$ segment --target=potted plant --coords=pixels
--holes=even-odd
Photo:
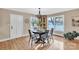
[[[71,32],[73,33],[69,32],[64,34],[65,39],[74,40],[74,38],[76,38],[79,34],[75,31]]]

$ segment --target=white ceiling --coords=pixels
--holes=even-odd
[[[41,8],[41,14],[44,15],[53,14],[61,12],[67,11],[75,9],[76,8]],[[37,15],[39,11],[38,8],[8,8],[9,10],[13,10],[17,11],[24,12]]]

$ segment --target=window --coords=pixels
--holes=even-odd
[[[54,31],[57,31],[64,32],[64,16],[62,15],[63,16],[58,16],[48,17],[48,29],[54,28]]]
[[[55,22],[54,17],[48,17],[48,29],[54,28],[55,26]]]
[[[38,26],[39,24],[39,21],[37,17],[33,16],[30,18],[30,25],[31,27],[29,28],[34,29],[35,27],[35,30]]]

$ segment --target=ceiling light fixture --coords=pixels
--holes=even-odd
[[[38,17],[41,18],[41,13],[40,9],[42,8],[37,8],[39,9],[39,13]]]

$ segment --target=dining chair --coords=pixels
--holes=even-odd
[[[45,30],[46,33],[42,35],[42,39],[43,41],[47,41],[48,44],[49,42],[49,34],[48,36],[49,30]]]
[[[29,28],[28,33],[29,31],[29,45],[31,42],[31,47],[32,47],[34,40],[35,42],[37,38],[36,37]]]
[[[49,44],[49,30],[46,30],[46,39]]]
[[[53,28],[51,28],[50,32],[50,36],[52,40],[53,38]]]

